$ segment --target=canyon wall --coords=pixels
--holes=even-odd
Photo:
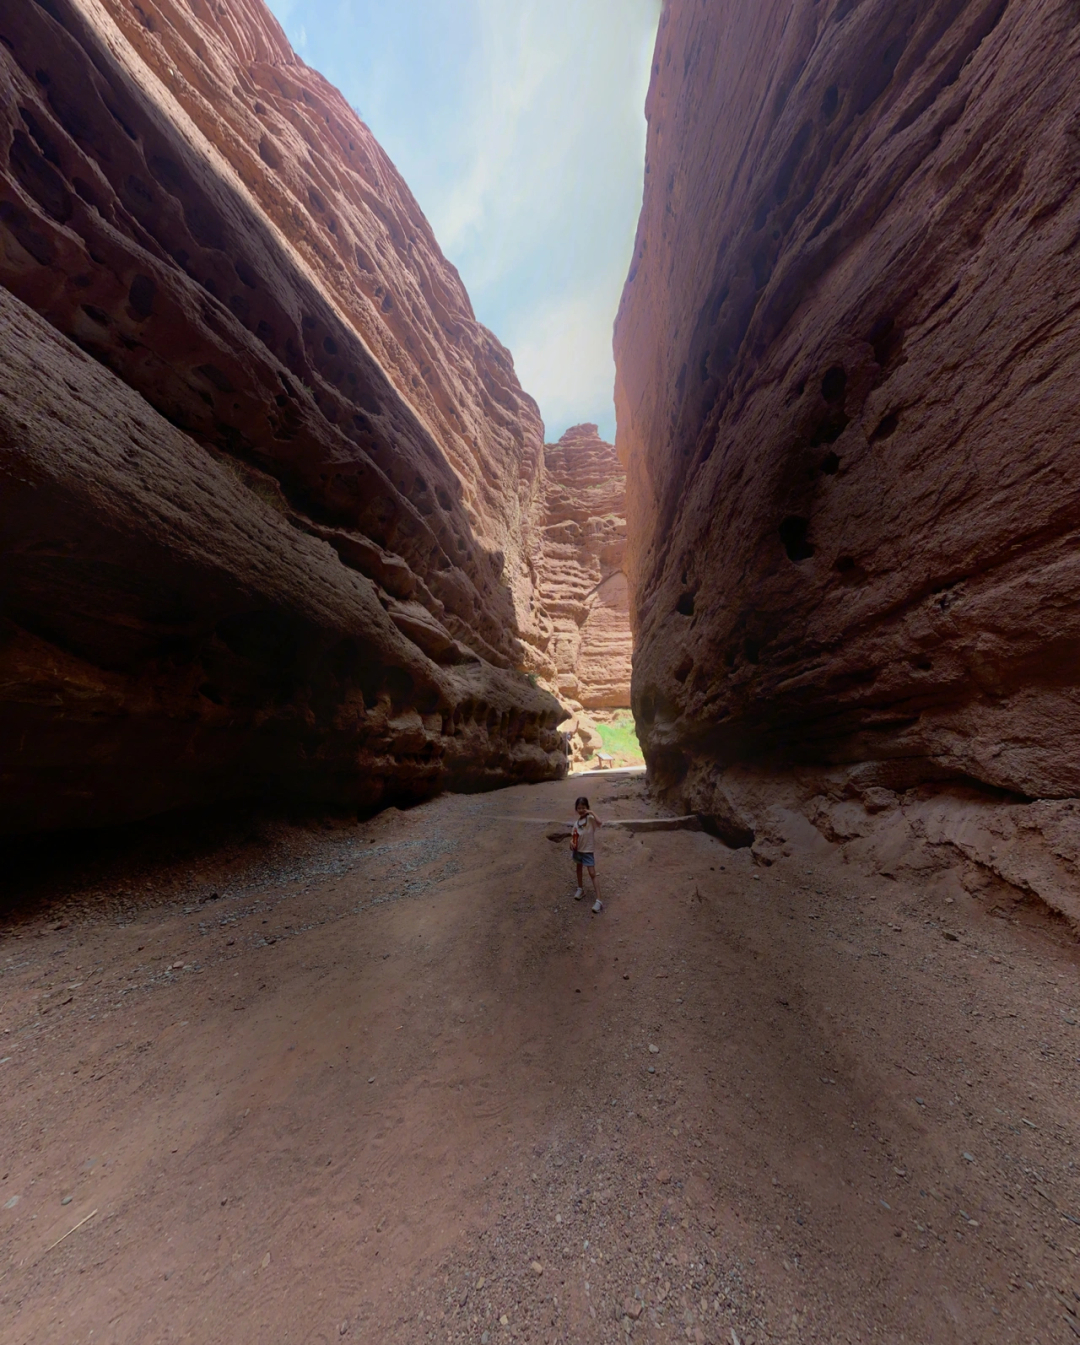
[[[616,330],[618,439],[628,474],[629,565],[636,643],[632,701],[653,777],[663,790],[712,817],[733,840],[753,839],[755,781],[786,779],[806,816],[818,801],[861,800],[870,814],[918,788],[954,790],[972,800],[1053,800],[1060,811],[1080,792],[1080,342],[1080,9],[1074,0],[764,0],[668,1],[661,21],[647,106],[649,127],[643,213]]]
[[[630,706],[631,642],[627,580],[623,568],[626,542],[625,474],[613,446],[600,439],[596,425],[586,424],[570,428],[556,444],[545,445],[542,504],[537,532],[540,550],[536,562],[538,602],[547,628],[546,654],[554,667],[550,677],[559,698],[587,711]]]
[[[509,354],[475,319],[465,291],[396,170],[341,95],[294,56],[275,21],[258,1],[28,0],[0,12],[0,313],[1,716],[7,745],[0,771],[0,830],[94,824],[250,792],[367,804],[553,775],[564,769],[557,702],[530,684],[528,672],[549,673],[529,556],[543,469],[543,429],[535,403],[520,390]]]

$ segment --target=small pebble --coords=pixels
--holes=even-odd
[[[72,1202],[73,1198],[70,1194],[62,1198],[61,1203],[64,1207]]]
[[[654,1044],[650,1043],[648,1047],[649,1053],[654,1054],[659,1054],[659,1047]]]

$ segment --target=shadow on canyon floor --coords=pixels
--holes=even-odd
[[[154,864],[151,839],[129,872],[115,851],[82,881],[54,876],[49,907],[3,924],[3,1132],[14,1138],[0,1193],[0,1299],[20,1343],[94,1335],[112,1341],[398,1340],[655,1341],[996,1341],[1061,1339],[1074,1319],[1080,1207],[1076,1170],[1077,945],[1048,926],[1027,928],[994,918],[947,875],[917,884],[861,874],[830,853],[792,854],[764,870],[704,833],[602,833],[603,915],[573,901],[570,859],[533,818],[569,815],[579,780],[455,797],[329,827],[265,820]],[[639,777],[589,782],[600,816],[631,817],[656,812]]]

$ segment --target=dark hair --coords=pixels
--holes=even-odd
[[[584,796],[579,796],[575,802],[575,809],[581,805],[585,805],[586,809],[590,807],[588,798]]]

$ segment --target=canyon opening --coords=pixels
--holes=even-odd
[[[8,0],[0,4],[0,1064],[0,1313],[14,1342],[676,1342],[1048,1343],[1080,1338],[1080,958],[1080,7],[1075,0],[575,0],[330,7],[321,1]],[[424,183],[417,196],[372,128],[377,118]],[[591,158],[544,141],[592,125]],[[476,155],[447,110],[469,96]]]

